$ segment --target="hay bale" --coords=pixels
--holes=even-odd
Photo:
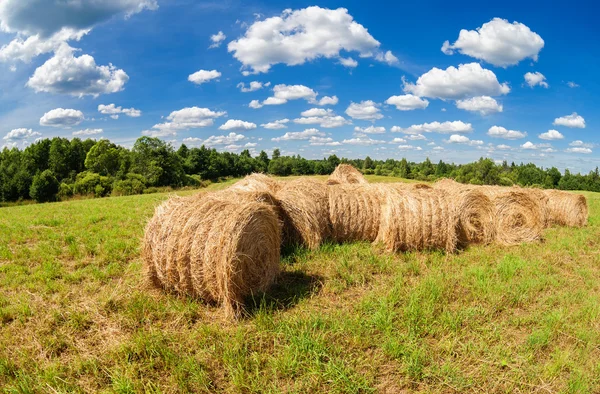
[[[341,184],[364,184],[368,183],[361,172],[357,169],[351,165],[347,164],[340,164],[329,177],[326,183],[330,185]]]
[[[457,245],[457,237],[456,230],[458,222],[458,217],[456,209],[448,193],[444,190],[428,189],[424,190],[416,189],[411,190],[407,189],[403,190],[390,185],[381,185],[379,189],[383,203],[381,210],[380,228],[375,242],[383,244],[389,252],[419,250],[444,250],[449,253],[455,252]]]
[[[469,244],[488,244],[492,242],[496,239],[497,231],[497,219],[495,206],[488,196],[482,191],[474,187],[461,184],[449,179],[444,179],[435,183],[434,188],[440,190],[444,190],[448,192],[451,200],[456,207],[458,218],[457,231],[458,245],[463,248]]]
[[[280,208],[280,213],[283,224],[283,239],[284,245],[299,244],[311,249],[319,248],[323,241],[330,237],[331,229],[329,218],[329,204],[326,184],[309,178],[300,178],[285,183],[281,189],[275,196]]]
[[[581,227],[586,225],[588,220],[588,207],[586,197],[580,194],[575,194],[563,191],[555,190],[546,190],[544,192],[548,199],[548,219],[549,225],[557,224],[572,227]]]
[[[545,227],[545,221],[540,203],[534,199],[532,195],[527,192],[511,188],[505,188],[490,186],[482,186],[477,189],[482,191],[488,196],[495,206],[496,210],[497,224],[497,242],[506,245],[513,245],[525,242],[531,242],[538,241],[543,239],[543,230]]]
[[[329,217],[332,227],[332,238],[338,242],[367,241],[371,242],[375,240],[378,232],[381,213],[381,194],[379,191],[380,185],[360,184],[337,184],[328,187]]]
[[[223,306],[228,316],[238,316],[242,309],[244,298],[251,294],[266,290],[278,274],[281,237],[281,227],[272,198],[266,193],[253,193],[225,190],[219,192],[203,194],[201,198],[196,196],[171,199],[160,206],[146,228],[142,253],[150,281],[163,289],[202,298],[208,302],[217,303]]]
[[[550,219],[550,210],[548,205],[549,201],[548,195],[542,189],[532,188],[524,188],[517,186],[513,186],[512,190],[513,189],[523,192],[527,193],[532,199],[534,201],[539,205],[539,209],[544,228],[551,226]]]
[[[274,178],[261,173],[254,173],[247,176],[241,180],[237,182],[230,187],[231,190],[234,190],[246,192],[267,192],[273,194],[277,193],[281,187],[280,183]]]

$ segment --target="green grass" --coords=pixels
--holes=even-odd
[[[249,315],[235,325],[223,319],[220,311],[197,300],[150,291],[141,287],[140,237],[155,206],[169,195],[158,194],[0,208],[0,390],[6,393],[70,392],[161,393],[184,392],[350,393],[447,392],[542,392],[591,393],[600,391],[600,194],[586,193],[590,207],[589,227],[581,229],[553,228],[546,231],[546,243],[508,247],[472,247],[452,257],[439,253],[382,254],[368,244],[324,245],[318,251],[290,250],[283,259],[283,275],[271,291],[248,301]],[[229,183],[211,185],[209,189],[226,187]]]

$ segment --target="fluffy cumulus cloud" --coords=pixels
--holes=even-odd
[[[570,147],[572,148],[568,148],[564,151],[571,153],[577,153],[590,154],[593,152],[592,149],[584,147]]]
[[[546,143],[540,144],[535,144],[530,141],[528,141],[523,144],[520,147],[525,150],[534,150],[545,149],[546,152],[549,152],[554,151],[551,146],[551,145]]]
[[[337,96],[324,96],[319,100],[318,105],[322,106],[329,105],[336,105],[338,102],[339,101]]]
[[[544,40],[527,26],[516,21],[511,24],[506,20],[495,17],[492,21],[485,23],[476,30],[461,30],[458,39],[451,45],[447,40],[442,47],[442,51],[450,56],[455,50],[465,55],[479,59],[496,66],[503,67],[514,65],[527,58],[537,61],[539,53],[544,46]]]
[[[559,131],[552,129],[544,133],[538,135],[539,138],[545,140],[556,140],[563,139],[564,137]]]
[[[404,144],[398,146],[398,149],[404,151],[413,150],[420,151],[423,149],[419,146],[416,146]]]
[[[345,112],[346,114],[354,119],[365,120],[369,120],[374,121],[383,118],[383,116],[380,112],[379,104],[375,103],[376,102],[370,100],[366,100],[358,103],[351,102]]]
[[[41,66],[37,68],[26,84],[37,92],[45,92],[57,94],[66,94],[81,97],[87,95],[96,96],[103,94],[115,93],[123,90],[125,84],[129,79],[128,75],[122,70],[117,68],[111,64],[104,66],[98,66],[92,56],[88,55],[74,56],[72,48],[63,45],[55,54]]]
[[[386,130],[385,127],[379,126],[380,127],[371,126],[363,128],[357,126],[357,127],[353,128],[356,133],[373,134],[380,134],[385,133]]]
[[[7,133],[2,139],[10,142],[26,140],[36,137],[41,136],[41,133],[33,131],[32,129],[18,128],[19,129],[14,129]]]
[[[217,32],[219,33],[210,36],[210,39],[212,43],[209,47],[210,48],[218,48],[226,38],[226,35],[221,31]]]
[[[374,57],[380,61],[391,63],[395,57],[390,53],[382,53],[380,49],[380,43],[373,37],[369,33],[365,27],[355,21],[346,8],[339,8],[334,10],[313,6],[298,10],[285,9],[280,16],[276,16],[255,22],[248,27],[243,37],[228,44],[228,50],[241,63],[244,70],[255,73],[268,72],[273,65],[281,63],[289,66],[300,65],[306,62],[320,58],[337,59],[347,66],[352,66],[355,61],[343,60],[339,52],[356,52],[361,58]]]
[[[239,130],[237,131],[244,130],[249,130],[256,129],[257,125],[254,123],[238,120],[229,119],[227,122],[219,127],[220,130]]]
[[[307,86],[301,85],[292,85],[278,84],[273,87],[273,96],[269,97],[261,103],[257,100],[253,100],[249,105],[250,108],[257,109],[262,107],[265,105],[281,105],[286,103],[291,100],[303,99],[312,104],[319,104],[315,97],[319,94]]]
[[[222,74],[216,70],[200,70],[188,76],[188,81],[198,85],[208,82],[212,80],[220,78]]]
[[[406,111],[418,109],[425,109],[429,105],[429,101],[413,95],[411,94],[405,94],[407,95],[392,96],[388,98],[385,102],[387,104],[396,106],[397,109],[401,111]]]
[[[120,113],[130,117],[141,117],[142,111],[138,109],[132,108],[123,108],[114,104],[107,104],[109,105],[100,104],[98,107],[98,111],[102,114],[108,115],[114,119],[118,119]]]
[[[312,136],[309,140],[309,144],[313,146],[340,146],[342,142],[336,141],[335,142],[332,138],[328,137],[320,137]]]
[[[435,122],[413,125],[407,128],[402,128],[394,125],[391,129],[392,132],[399,132],[407,134],[421,134],[425,132],[433,132],[445,134],[454,133],[468,133],[473,131],[472,123],[465,123],[461,121],[448,121],[440,123],[441,122],[433,121]]]
[[[157,137],[171,136],[176,135],[178,131],[212,126],[215,119],[226,115],[226,111],[213,111],[207,108],[201,108],[193,106],[195,107],[187,107],[180,110],[174,111],[167,117],[167,122],[154,125],[152,129],[142,131],[142,135]]]
[[[366,135],[360,135],[356,137],[351,139],[346,139],[341,142],[344,144],[352,145],[365,146],[370,146],[374,145],[385,144],[386,142],[382,140],[378,140],[372,139]]]
[[[68,128],[80,124],[84,119],[84,115],[80,110],[70,109],[57,108],[52,110],[45,113],[40,119],[39,124],[43,126],[59,127],[63,127]]]
[[[538,85],[542,87],[547,88],[549,87],[548,83],[546,82],[546,78],[542,73],[538,72],[527,72],[524,76],[524,78],[528,86],[532,88]]]
[[[326,135],[315,128],[311,128],[305,130],[301,132],[286,132],[283,136],[272,138],[272,141],[279,142],[283,141],[296,140],[309,140],[313,137],[323,137]]]
[[[554,119],[553,125],[562,126],[573,128],[586,128],[585,120],[583,117],[574,112],[570,115],[565,116]]]
[[[294,123],[308,125],[318,125],[323,128],[334,128],[343,126],[352,123],[346,119],[342,116],[336,115],[334,111],[330,109],[313,108],[308,110],[301,113],[301,118],[294,119]]]
[[[73,40],[78,41],[90,30],[78,31],[66,28],[63,29],[50,37],[44,38],[37,35],[26,37],[19,36],[7,44],[3,45],[0,49],[0,62],[5,63],[15,63],[19,61],[26,63],[30,63],[35,57],[58,50],[65,42]]]
[[[339,59],[339,63],[345,67],[352,68],[354,68],[358,66],[358,62],[354,59],[349,57],[350,58],[346,58],[340,57]]]
[[[462,100],[458,100],[456,103],[457,108],[473,112],[478,112],[483,116],[504,111],[503,110],[503,106],[497,102],[494,98],[487,96],[479,96]]]
[[[414,84],[406,82],[404,84],[404,91],[420,97],[427,97],[443,99],[462,99],[477,96],[495,96],[507,94],[511,91],[507,83],[500,84],[495,74],[490,70],[482,68],[479,63],[460,64],[458,68],[451,66],[444,70],[435,67],[426,73],[420,76]]]
[[[568,81],[570,82],[567,82],[567,85],[571,88],[575,88],[580,86],[580,85],[572,81]]]
[[[570,148],[568,148],[564,151],[571,153],[581,153],[588,154],[592,153],[592,149],[595,145],[590,143],[586,143],[580,140],[576,140],[569,143]]]
[[[272,122],[261,124],[261,127],[268,129],[274,129],[272,130],[282,129],[287,127],[286,125],[290,120],[286,118],[280,120],[276,120]]]
[[[264,83],[257,81],[253,81],[249,83],[248,87],[246,87],[245,83],[241,82],[237,85],[241,92],[247,93],[248,92],[253,92],[262,89],[263,87],[267,87],[270,86],[270,82]]]
[[[452,134],[446,142],[452,144],[456,143],[457,144],[466,144],[472,146],[480,146],[484,144],[485,143],[481,140],[472,140],[467,137],[463,135],[456,134]]]
[[[487,134],[492,137],[512,140],[515,139],[520,139],[526,137],[528,133],[514,130],[509,130],[503,127],[499,126],[493,126],[489,128]]]
[[[232,132],[227,135],[217,136],[211,136],[204,140],[203,145],[208,147],[212,147],[220,145],[231,145],[237,142],[244,140],[246,137],[240,134],[236,134],[235,132]]]
[[[93,129],[87,128],[89,129],[85,129],[73,132],[72,135],[75,136],[89,136],[98,135],[103,133],[103,129],[99,128],[95,129]]]

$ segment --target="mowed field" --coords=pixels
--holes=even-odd
[[[281,277],[271,291],[248,301],[248,315],[237,323],[224,320],[221,310],[198,301],[144,288],[139,246],[145,224],[158,204],[170,195],[158,194],[0,208],[0,389],[7,393],[106,392],[128,393],[221,392],[317,393],[502,392],[577,393],[600,392],[600,194],[585,193],[590,209],[589,225],[583,229],[552,228],[545,231],[546,242],[512,247],[473,246],[455,255],[433,252],[387,255],[369,244],[325,245],[315,252],[300,249],[284,251]],[[394,178],[368,177],[369,181],[398,181]],[[229,183],[211,185],[208,190],[226,187]]]

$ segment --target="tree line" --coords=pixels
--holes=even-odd
[[[600,176],[597,168],[587,174],[573,174],[566,170],[563,175],[556,167],[541,168],[532,163],[518,164],[505,162],[498,164],[484,157],[470,164],[457,164],[440,161],[436,164],[427,159],[420,163],[391,159],[383,160],[338,158],[335,154],[320,160],[311,160],[296,156],[282,156],[276,148],[270,158],[264,150],[254,158],[247,149],[240,153],[222,152],[203,146],[199,148],[188,148],[184,143],[176,151],[173,146],[157,138],[140,137],[130,150],[104,139],[99,140],[55,138],[38,141],[21,150],[17,148],[4,148],[0,153],[0,202],[11,202],[30,199],[40,202],[54,201],[69,198],[75,195],[102,197],[112,195],[128,195],[154,192],[164,187],[179,188],[187,186],[198,187],[207,182],[232,177],[241,177],[254,172],[262,172],[278,176],[330,174],[339,163],[348,163],[368,174],[390,176],[427,181],[448,177],[463,183],[482,185],[516,185],[569,190],[584,190],[600,192]]]

